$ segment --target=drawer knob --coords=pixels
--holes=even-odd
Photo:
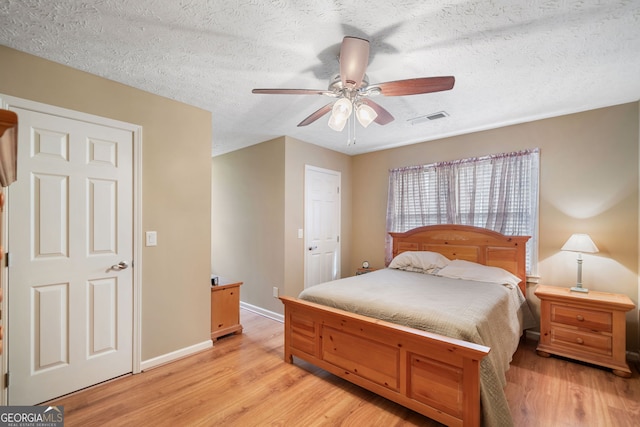
[[[581,338],[577,338],[576,341],[578,344],[583,344],[584,342],[585,341]]]
[[[579,321],[584,321],[584,317],[581,315],[577,315],[576,318]]]

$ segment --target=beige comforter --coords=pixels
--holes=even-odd
[[[504,392],[506,370],[517,347],[523,330],[534,326],[534,319],[524,297],[518,287],[491,283],[461,280],[391,269],[383,269],[366,274],[324,283],[304,290],[300,295],[301,299],[422,330],[491,347],[490,354],[481,361],[481,396],[483,425],[505,427],[513,424]]]

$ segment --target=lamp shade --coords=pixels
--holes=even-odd
[[[373,108],[368,105],[364,104],[359,104],[356,109],[356,116],[360,124],[365,128],[373,122],[377,117],[377,113]]]
[[[351,115],[353,106],[351,100],[344,98],[342,98],[335,102],[332,108],[332,116],[339,120],[346,120]]]
[[[329,119],[328,126],[332,129],[339,132],[343,130],[347,121],[348,117],[346,118],[339,118],[335,115],[331,115]]]
[[[342,131],[352,112],[353,108],[352,102],[348,99],[342,98],[335,102],[332,108],[332,113],[329,120],[328,124],[330,128],[336,131]]]
[[[586,253],[595,253],[599,252],[598,248],[588,234],[572,234],[560,250],[568,251]]]

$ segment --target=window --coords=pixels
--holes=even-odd
[[[403,232],[419,226],[438,224],[458,224],[478,226],[496,231],[506,235],[527,235],[532,237],[527,244],[527,274],[536,274],[537,268],[538,192],[539,160],[539,149],[524,151],[402,168],[390,170],[387,215],[387,232]],[[387,262],[391,261],[390,237],[387,243]]]

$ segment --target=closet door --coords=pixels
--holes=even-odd
[[[8,348],[10,380],[7,397],[10,405],[33,405],[127,373],[132,372],[133,278],[131,264],[133,257],[133,133],[129,130],[23,109],[15,108],[19,118],[18,180],[9,188],[9,244],[11,263],[9,269],[9,315]]]

